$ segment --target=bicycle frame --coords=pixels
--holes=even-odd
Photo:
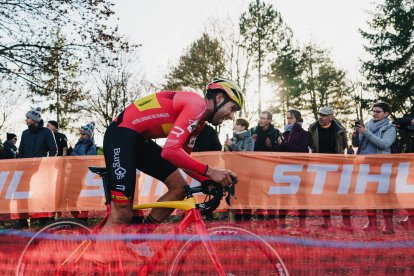
[[[184,218],[180,221],[173,231],[173,235],[185,233],[183,232],[194,222],[194,227],[212,262],[218,275],[225,275],[224,270],[218,258],[214,247],[212,243],[208,238],[203,238],[209,235],[201,214],[199,209],[196,208],[196,200],[194,197],[190,197],[181,201],[171,201],[159,202],[137,205],[133,205],[133,210],[137,210],[153,208],[172,208],[186,211]],[[171,246],[174,239],[172,238],[164,243],[161,249],[160,249],[139,270],[139,275],[145,275],[153,269],[158,261],[164,256]],[[90,241],[84,241],[75,249],[61,265],[58,269],[57,274],[61,267],[73,261],[77,262],[92,242]],[[93,229],[92,233],[95,234],[99,232],[108,219],[111,208],[110,203],[105,206],[107,208],[105,216],[97,226]],[[125,275],[121,260],[118,261],[119,268],[121,275]]]

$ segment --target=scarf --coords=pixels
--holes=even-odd
[[[296,123],[297,124],[301,126],[302,126],[302,122],[297,122],[294,124],[289,124],[285,125],[284,130],[286,132],[290,132]]]
[[[375,121],[372,119],[367,122],[365,126],[365,127],[371,131],[374,135],[379,137],[379,133],[377,133],[382,127],[388,124],[389,124],[390,120],[388,116],[384,119],[379,121]],[[362,135],[362,140],[361,138],[360,146],[361,148],[365,148],[368,142],[364,135]]]

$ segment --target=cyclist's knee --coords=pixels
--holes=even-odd
[[[173,200],[181,200],[185,198],[185,194],[184,191],[183,186],[177,185],[171,185],[169,186],[168,187],[168,194],[171,196]]]

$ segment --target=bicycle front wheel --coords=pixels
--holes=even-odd
[[[285,265],[277,252],[272,246],[259,236],[245,229],[227,226],[211,228],[207,230],[214,240],[212,242],[215,249],[217,256],[227,275],[289,275]],[[173,262],[169,274],[172,275],[216,275],[216,271],[212,262],[208,256],[203,244],[195,237],[185,243],[178,253]]]
[[[16,270],[16,275],[52,275],[56,273],[65,261],[71,256],[72,260],[76,259],[73,253],[80,254],[82,249],[75,253],[79,247],[87,242],[83,236],[84,235],[89,235],[92,231],[80,222],[72,219],[61,219],[47,225],[34,234],[27,244],[20,256]],[[62,270],[63,273],[77,274],[81,268],[69,265]],[[64,270],[70,266],[70,272]]]

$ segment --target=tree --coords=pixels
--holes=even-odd
[[[7,123],[11,115],[17,108],[22,101],[23,95],[19,86],[11,85],[9,80],[4,77],[0,77],[0,96],[1,94],[0,101],[0,132],[4,134],[7,129]],[[0,140],[2,140],[2,137],[0,137]]]
[[[262,73],[265,62],[265,58],[271,53],[275,51],[279,45],[283,45],[291,36],[290,30],[285,26],[279,13],[274,9],[272,5],[268,5],[259,0],[257,0],[250,3],[247,12],[242,13],[239,24],[240,28],[240,32],[243,38],[242,46],[246,48],[248,53],[252,59],[257,68],[258,76],[258,91],[259,99],[258,110],[261,111],[262,100],[261,99],[261,85]]]
[[[229,17],[225,22],[220,18],[212,18],[209,33],[213,33],[220,43],[224,50],[226,65],[226,75],[232,80],[236,82],[244,93],[246,98],[249,98],[249,91],[247,88],[250,83],[251,76],[250,73],[250,63],[251,61],[248,57],[246,49],[241,46],[242,40],[237,23],[236,27]],[[241,116],[247,117],[253,110],[252,102],[247,101],[240,113]]]
[[[220,44],[216,39],[212,39],[208,34],[204,33],[203,34],[200,39],[191,44],[191,45],[185,54],[181,57],[178,65],[171,68],[170,72],[166,75],[167,83],[163,89],[183,89],[183,87],[189,87],[203,91],[205,90],[206,84],[210,82],[214,77],[222,76],[226,69],[225,64],[224,51]]]
[[[57,32],[55,42],[52,47],[45,56],[46,58],[51,70],[47,70],[44,72],[45,80],[43,84],[40,80],[37,84],[41,84],[41,89],[37,86],[30,85],[32,94],[39,95],[42,97],[42,102],[48,103],[47,111],[56,114],[57,120],[61,129],[66,129],[72,122],[76,122],[80,115],[80,113],[84,108],[82,101],[86,99],[86,93],[79,87],[81,87],[79,79],[79,64],[66,63],[62,56],[61,50],[66,42],[65,38],[61,36],[60,32]],[[32,102],[36,101],[36,97],[32,97]]]
[[[117,63],[114,68],[108,67],[105,69],[99,70],[94,82],[95,82],[94,88],[87,100],[88,109],[97,124],[97,130],[102,133],[112,122],[117,115],[136,99],[140,97],[144,92],[143,86],[141,84],[142,80],[138,73],[132,73],[137,71],[133,65],[132,60],[132,53],[126,54],[128,53],[120,54],[117,59]]]
[[[270,108],[273,112],[285,114],[290,108],[297,108],[301,94],[304,89],[304,80],[301,78],[304,70],[302,63],[300,48],[299,49],[289,44],[278,54],[278,58],[274,60],[270,67],[271,69],[268,78],[277,88],[276,92],[277,96],[276,104]]]
[[[344,71],[336,68],[325,50],[319,48],[313,45],[308,45],[303,49],[301,62],[304,66],[302,77],[304,84],[303,94],[301,96],[302,108],[311,110],[314,116],[315,120],[318,120],[318,109],[323,106],[331,106],[337,115],[344,115],[352,113],[350,107],[352,87],[347,83]]]
[[[108,62],[104,49],[115,52],[119,49],[128,49],[129,45],[117,33],[117,27],[109,27],[105,22],[113,15],[110,0],[73,0],[61,1],[39,0],[21,1],[5,0],[1,2],[0,17],[0,74],[24,80],[39,89],[45,89],[43,80],[45,72],[55,70],[49,58],[50,51],[59,51],[61,62],[68,64],[83,64],[87,61],[97,59],[101,62]],[[59,30],[66,39],[66,43],[59,45],[55,44],[54,38],[55,30]]]
[[[382,101],[386,101],[390,103],[394,112],[403,113],[414,113],[414,79],[414,3],[413,1],[401,0],[386,0],[378,5],[369,24],[370,30],[366,31],[360,30],[363,37],[367,40],[368,44],[364,49],[373,57],[363,63],[363,71],[367,80],[366,88],[373,90],[378,100]]]

